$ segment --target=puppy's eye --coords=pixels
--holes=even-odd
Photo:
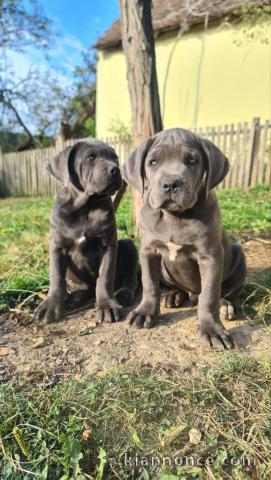
[[[187,158],[187,163],[190,165],[196,165],[194,164],[198,163],[198,158],[195,156],[192,155]]]
[[[86,159],[86,160],[90,161],[94,161],[96,157],[97,156],[93,153],[90,154],[89,154],[85,157]]]
[[[157,163],[159,163],[157,159],[152,159],[149,161],[149,165],[151,166],[155,166],[159,164]]]

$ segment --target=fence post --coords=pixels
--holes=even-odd
[[[55,147],[58,153],[60,151],[64,148],[64,137],[60,134],[55,137]]]
[[[260,119],[259,117],[255,117],[252,122],[250,134],[250,136],[248,154],[247,166],[245,174],[245,180],[244,184],[245,188],[250,186],[252,182],[252,178],[253,168],[257,161],[258,154],[259,150],[260,138]],[[253,170],[257,173],[256,169]]]
[[[1,173],[3,169],[3,165],[2,152],[2,148],[0,143],[0,169]]]
[[[1,197],[5,196],[6,192],[5,178],[4,163],[2,153],[2,148],[0,143],[0,197]]]

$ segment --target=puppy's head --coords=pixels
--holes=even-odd
[[[48,165],[48,171],[59,180],[63,182],[66,187],[72,189],[77,193],[83,192],[88,195],[113,195],[121,186],[122,181],[118,162],[118,158],[114,150],[109,145],[94,139],[87,141],[78,141],[74,146],[67,147],[50,161]]]
[[[124,179],[143,195],[145,191],[149,192],[149,201],[151,206],[156,209],[162,209],[183,211],[193,207],[197,201],[199,192],[203,192],[206,197],[208,192],[223,180],[229,169],[229,162],[223,153],[212,143],[186,130],[176,128],[163,131],[141,144],[130,156],[124,164],[123,173]]]

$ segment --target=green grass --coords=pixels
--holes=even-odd
[[[239,312],[254,323],[259,322],[265,324],[263,325],[271,324],[271,268],[267,268],[266,270],[256,274],[249,274],[246,279],[236,299],[235,306]]]
[[[26,199],[19,202],[13,199],[0,201],[0,276],[1,280],[0,287],[0,306],[2,303],[2,310],[6,305],[13,306],[27,296],[48,287],[48,252],[49,230],[49,217],[53,202],[52,199],[43,198],[41,199]]]
[[[2,479],[7,480],[39,478],[52,480],[115,479],[156,479],[167,480],[214,479],[218,480],[231,479],[241,480],[253,478],[262,480],[271,478],[271,364],[267,361],[254,359],[235,354],[224,354],[218,367],[206,367],[199,377],[188,378],[173,371],[167,374],[146,370],[130,372],[123,370],[114,371],[100,378],[81,382],[73,381],[46,389],[41,385],[32,386],[9,383],[0,387],[0,413],[2,444]],[[192,428],[201,432],[199,443],[193,445],[189,440],[189,433]]]
[[[224,189],[217,192],[222,214],[223,224],[228,233],[235,236],[241,233],[247,233],[262,234],[268,232],[270,236],[271,224],[271,186],[257,186],[246,191],[239,189]]]
[[[35,293],[48,290],[48,268],[49,218],[53,203],[53,198],[18,199],[0,200],[0,310],[4,310],[8,307],[13,307],[29,297],[28,305],[35,303],[36,298]],[[129,195],[125,196],[117,213],[118,237],[120,238],[130,235],[133,229],[133,223],[132,206]]]

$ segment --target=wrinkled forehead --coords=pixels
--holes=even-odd
[[[95,140],[91,141],[82,141],[77,143],[74,147],[74,153],[76,156],[76,158],[85,158],[85,157],[90,154],[94,154],[96,158],[97,157],[102,157],[106,159],[113,160],[117,160],[117,156],[115,150],[105,143]]]
[[[172,158],[176,157],[180,158],[192,152],[201,152],[201,148],[199,138],[191,132],[185,130],[179,129],[172,129],[161,132],[154,137],[154,141],[150,150],[148,154],[155,155],[160,157]]]

